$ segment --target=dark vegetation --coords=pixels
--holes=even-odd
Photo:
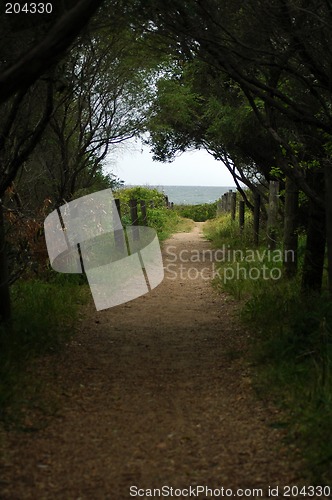
[[[247,301],[246,314],[257,325],[255,331],[264,361],[258,370],[268,369],[281,398],[294,417],[298,436],[305,442],[314,435],[316,444],[321,435],[321,455],[313,445],[311,461],[325,481],[331,481],[332,445],[329,431],[331,408],[330,352],[331,348],[330,299],[332,288],[332,111],[331,99],[332,37],[332,1],[294,0],[205,1],[159,0],[61,0],[50,15],[0,15],[0,290],[1,351],[2,401],[5,407],[20,363],[7,360],[26,360],[43,350],[56,349],[72,315],[66,308],[80,297],[69,290],[79,284],[53,274],[48,265],[43,233],[43,222],[48,213],[67,202],[90,192],[120,185],[120,180],[105,171],[105,164],[117,144],[140,135],[149,142],[156,159],[166,162],[188,149],[204,148],[225,168],[231,172],[250,214],[259,194],[266,208],[270,181],[280,182],[278,216],[269,226],[270,235],[276,235],[280,249],[293,251],[297,257],[290,267],[284,261],[278,264],[283,273],[280,282],[249,280],[227,282],[228,288]],[[179,207],[171,213],[156,203],[148,221],[165,237],[166,219],[175,221]],[[232,236],[232,246],[246,243],[245,233],[237,233],[229,226],[219,234]],[[54,325],[46,330],[40,312],[44,306],[44,319],[52,312]],[[203,207],[186,213],[198,219],[205,217]],[[29,301],[31,293],[42,303],[34,309]],[[38,339],[37,331],[46,338],[45,344]],[[62,293],[76,299],[58,299]]]
[[[6,427],[17,426],[24,430],[27,412],[38,407],[42,415],[46,415],[51,409],[53,403],[43,396],[44,389],[42,380],[38,379],[34,374],[33,365],[42,356],[51,356],[59,351],[73,336],[78,328],[79,306],[86,303],[89,292],[88,288],[84,286],[84,280],[78,275],[67,276],[50,273],[48,281],[44,278],[40,280],[35,280],[26,279],[17,281],[12,287],[11,292],[13,318],[10,328],[4,324],[0,328],[0,420]]]
[[[241,316],[244,326],[251,330],[251,362],[255,369],[254,385],[259,397],[272,400],[282,411],[282,416],[271,425],[287,429],[287,442],[300,449],[307,462],[307,473],[311,480],[317,484],[331,484],[332,402],[332,299],[326,290],[319,294],[313,291],[302,294],[300,275],[290,279],[286,277],[283,268],[283,262],[273,257],[283,253],[283,246],[279,243],[273,253],[268,254],[265,240],[258,247],[254,246],[252,217],[249,213],[246,218],[244,230],[240,231],[238,222],[231,220],[230,214],[223,214],[205,226],[206,235],[216,248],[226,248],[226,258],[218,264],[218,275],[214,282],[215,286],[228,292],[241,303]],[[305,249],[305,236],[299,233],[299,260],[302,265]],[[272,279],[279,274],[275,270],[280,269],[280,279]],[[322,281],[326,283],[327,275],[326,270]],[[239,250],[243,253],[234,254],[233,250]],[[266,225],[262,226],[262,234],[266,229]],[[251,253],[252,249],[255,253],[254,259]],[[265,277],[263,272],[265,266]]]

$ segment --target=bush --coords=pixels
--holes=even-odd
[[[174,210],[182,217],[186,218],[191,219],[197,222],[203,222],[215,218],[217,209],[217,202],[213,202],[215,203],[192,205],[174,205]]]
[[[129,203],[130,199],[135,199],[139,202],[140,200],[144,200],[149,208],[150,206],[150,202],[153,202],[155,208],[165,207],[165,195],[156,188],[152,188],[140,186],[120,189],[114,193],[114,197],[120,199],[121,207],[121,212],[129,212]]]

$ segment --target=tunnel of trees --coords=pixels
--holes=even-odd
[[[10,286],[31,264],[31,249],[41,230],[45,216],[61,204],[85,193],[116,185],[118,179],[102,170],[105,160],[115,145],[133,137],[146,136],[156,159],[166,162],[188,149],[204,148],[232,174],[236,183],[246,186],[252,193],[261,192],[270,180],[278,180],[284,188],[283,207],[285,248],[295,247],[301,205],[301,219],[306,235],[306,249],[302,269],[302,290],[321,290],[324,265],[327,260],[329,288],[332,292],[332,110],[331,95],[332,73],[332,3],[328,0],[250,0],[246,2],[217,0],[125,0],[63,0],[55,5],[52,13],[37,16],[22,14],[0,16],[0,313],[2,322],[11,319]],[[253,206],[247,197],[248,208]]]

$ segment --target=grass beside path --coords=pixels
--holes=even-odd
[[[262,398],[275,401],[284,411],[284,421],[277,424],[286,428],[290,442],[301,449],[308,465],[308,474],[314,483],[332,485],[332,300],[325,294],[304,296],[300,292],[300,285],[298,277],[288,282],[282,275],[282,263],[266,252],[266,246],[255,248],[255,252],[248,252],[253,248],[251,220],[247,220],[245,232],[240,234],[237,223],[231,221],[230,215],[224,215],[206,224],[205,229],[206,235],[216,248],[225,248],[227,257],[219,264],[219,275],[215,281],[215,285],[236,297],[242,304],[242,319],[252,332],[252,359],[256,372],[255,387]],[[274,256],[283,251],[279,247]],[[265,278],[262,272],[265,265]]]
[[[33,367],[36,360],[43,356],[48,356],[59,351],[75,332],[78,316],[78,307],[87,300],[88,290],[83,280],[76,276],[58,275],[54,273],[53,279],[47,282],[39,280],[17,281],[11,288],[13,315],[11,326],[0,326],[0,420],[6,426],[18,425],[24,427],[26,414],[33,406],[45,407],[40,398],[43,391],[42,381],[35,377]]]

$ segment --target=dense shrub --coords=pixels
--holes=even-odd
[[[202,222],[215,217],[217,208],[217,202],[213,202],[215,203],[210,203],[194,205],[174,205],[174,210],[182,217],[191,219],[197,222]]]
[[[149,206],[152,201],[155,208],[159,208],[165,206],[165,195],[156,188],[151,188],[143,186],[136,186],[138,187],[124,188],[120,189],[114,192],[114,197],[120,199],[121,207],[125,208],[126,204],[129,208],[129,199],[144,200]]]

